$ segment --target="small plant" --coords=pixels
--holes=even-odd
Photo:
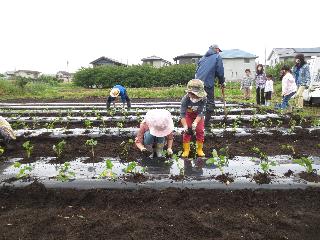
[[[296,120],[292,119],[289,121],[290,128],[289,131],[290,133],[294,132],[296,125]]]
[[[250,120],[253,127],[255,128],[259,126],[259,120],[255,114],[251,120]]]
[[[129,151],[134,142],[134,140],[133,139],[129,139],[126,143],[126,141],[121,142],[120,147],[121,145],[121,150],[119,155],[122,160],[127,160],[129,155]]]
[[[214,148],[212,152],[212,157],[207,159],[206,164],[209,165],[213,165],[217,166],[222,174],[224,174],[224,170],[223,169],[224,166],[228,166],[229,162],[227,155],[222,154],[218,155],[218,153]],[[223,149],[220,149],[221,152],[225,152],[225,149],[221,148]]]
[[[281,149],[286,150],[287,150],[291,151],[293,155],[295,154],[295,150],[293,146],[289,144],[283,144],[282,146],[281,144]]]
[[[60,168],[58,174],[56,178],[58,179],[56,180],[63,182],[68,181],[73,177],[75,176],[75,172],[69,170],[70,168],[70,164],[69,162],[65,162]]]
[[[54,119],[54,120],[50,122],[45,124],[45,127],[48,129],[53,129],[54,128],[56,123],[58,120],[59,119]]]
[[[232,128],[235,133],[236,129],[237,128],[238,128],[241,123],[241,120],[239,115],[232,124]]]
[[[31,141],[28,141],[24,142],[22,146],[23,146],[24,150],[26,151],[27,157],[28,158],[30,158],[32,152],[34,147],[33,146],[30,142]]]
[[[255,153],[259,155],[260,163],[259,165],[264,174],[269,174],[269,173],[271,166],[276,166],[276,162],[274,161],[269,161],[267,154],[263,152],[258,148],[253,146],[252,151]]]
[[[143,167],[139,170],[137,162],[133,161],[134,162],[129,162],[126,168],[122,170],[126,173],[135,174],[141,173],[145,173],[145,168]]]
[[[172,156],[173,162],[174,160],[177,164],[178,170],[179,168],[179,175],[183,176],[184,174],[184,168],[179,160],[179,157],[182,153],[182,151],[179,151],[178,154],[173,154]]]
[[[87,129],[92,127],[93,122],[88,119],[85,119],[84,122],[84,127]]]
[[[119,128],[123,128],[124,125],[123,122],[117,122],[117,127]]]
[[[31,173],[32,169],[31,165],[25,165],[22,167],[21,168],[22,164],[20,162],[16,162],[13,164],[14,168],[19,168],[19,171],[17,175],[16,174],[16,178],[21,179],[21,178],[25,178],[30,176],[30,171]],[[26,172],[28,171],[29,173]]]
[[[266,122],[266,124],[270,127],[272,127],[273,123],[271,119],[269,117]]]
[[[277,122],[277,126],[278,128],[282,126],[281,125],[283,124],[283,121],[278,119]]]
[[[319,148],[320,148],[320,144],[315,145]]]
[[[316,127],[320,126],[320,119],[318,118],[314,118],[312,121],[311,125],[313,126],[311,127]]]
[[[312,164],[313,162],[310,158],[306,157],[301,157],[301,158],[293,160],[293,162],[298,164],[303,167],[304,167],[307,173],[312,173],[313,171]]]
[[[5,151],[6,150],[2,147],[0,147],[0,157]]]
[[[97,144],[97,140],[91,139],[89,140],[87,140],[85,144],[86,146],[90,146],[91,148],[91,152],[94,159],[94,148]]]
[[[58,144],[54,145],[53,146],[53,150],[57,155],[58,159],[60,157],[65,147],[66,143],[64,140],[60,141]]]
[[[110,159],[109,161],[109,159],[105,161],[105,165],[104,169],[101,174],[100,172],[99,178],[103,178],[110,177],[113,179],[115,179],[116,175],[117,174],[113,172],[112,169],[114,165],[113,164]]]

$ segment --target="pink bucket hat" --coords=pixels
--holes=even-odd
[[[173,131],[174,125],[171,114],[168,110],[162,109],[152,109],[147,112],[145,117],[145,121],[149,128],[151,136],[152,135],[158,137],[163,137],[168,135]]]

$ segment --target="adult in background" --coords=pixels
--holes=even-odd
[[[174,125],[171,113],[167,110],[163,109],[152,109],[147,112],[143,121],[141,122],[139,131],[135,139],[135,143],[138,148],[141,152],[146,153],[152,150],[151,159],[155,153],[157,157],[162,157],[162,154],[165,142],[165,137],[167,137],[167,153],[172,156],[173,152],[172,150],[173,140],[173,131]]]
[[[127,108],[130,109],[131,107],[131,102],[129,98],[127,93],[126,88],[120,85],[115,85],[111,90],[109,95],[107,99],[107,109],[109,109],[112,102],[116,101],[116,100],[120,95],[121,99],[122,103],[123,103],[123,107],[125,107],[125,103],[127,103]]]
[[[303,54],[297,54],[295,57],[295,66],[293,66],[292,70],[293,76],[294,74],[296,84],[298,88],[296,95],[296,106],[299,110],[303,108],[303,93],[305,89],[308,89],[311,80],[310,73],[309,65],[306,63],[305,58]]]
[[[256,70],[255,80],[256,88],[256,102],[258,105],[263,104],[261,105],[265,105],[265,95],[264,90],[267,78],[266,77],[265,72],[264,74],[264,69],[262,64],[258,64]]]
[[[7,148],[11,148],[10,143],[10,141],[17,139],[9,123],[1,116],[0,117],[0,146],[3,147]]]
[[[206,130],[209,126],[209,122],[212,115],[214,111],[215,106],[214,97],[214,82],[217,77],[222,90],[225,87],[224,68],[222,59],[219,53],[222,52],[217,44],[212,44],[209,48],[205,55],[199,60],[198,65],[196,71],[195,78],[204,81],[204,88],[207,95],[207,100],[205,114],[205,121],[204,123]]]

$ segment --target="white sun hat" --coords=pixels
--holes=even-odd
[[[145,121],[149,128],[151,136],[152,135],[158,137],[164,137],[168,135],[173,131],[174,125],[171,114],[168,110],[162,109],[152,109],[147,112],[145,116]]]

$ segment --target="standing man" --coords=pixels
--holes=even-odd
[[[204,88],[207,95],[207,102],[206,106],[205,121],[204,123],[206,130],[209,126],[209,121],[214,111],[215,106],[214,97],[214,84],[215,78],[218,78],[221,89],[225,88],[224,68],[221,56],[219,54],[221,50],[217,44],[212,44],[209,48],[205,55],[199,60],[198,65],[195,76],[196,79],[201,79],[204,83]]]

